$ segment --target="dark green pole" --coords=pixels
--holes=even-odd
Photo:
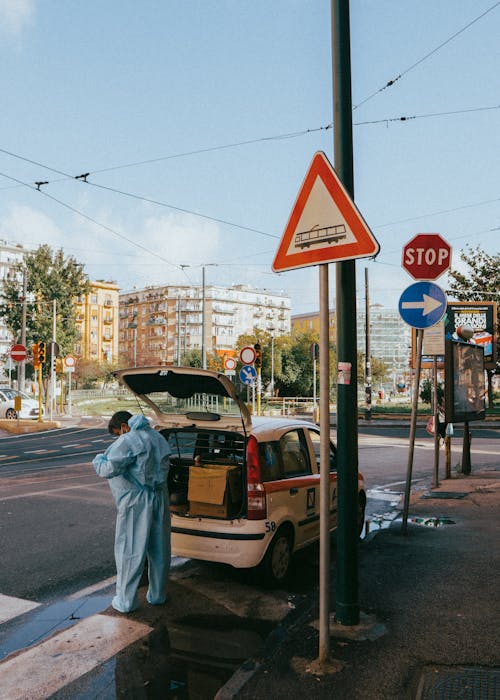
[[[350,367],[350,380],[347,384],[348,372],[342,372],[342,383],[338,383],[337,402],[337,460],[338,472],[337,573],[335,618],[337,623],[345,625],[355,625],[359,623],[358,578],[358,494],[357,356],[356,299],[356,273],[354,260],[336,263],[337,358],[339,363],[346,363],[345,368]],[[331,0],[334,121],[334,161],[336,171],[350,195],[354,198],[350,37],[349,0]]]

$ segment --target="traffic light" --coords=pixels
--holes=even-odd
[[[262,365],[262,351],[261,344],[259,343],[255,343],[254,345],[255,355],[256,355],[254,363],[255,367],[260,368]]]
[[[311,358],[314,360],[318,360],[319,358],[319,344],[317,343],[312,343],[310,347]]]
[[[46,345],[45,341],[39,341],[38,344],[38,349],[39,363],[41,364],[45,363],[46,359]]]
[[[62,357],[56,357],[55,362],[55,370],[57,374],[63,374],[64,372],[63,359]]]
[[[33,366],[36,370],[40,365],[39,352],[39,345],[40,344],[36,343],[32,345]]]

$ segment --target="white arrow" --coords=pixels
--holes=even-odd
[[[402,302],[402,308],[409,309],[423,309],[423,316],[427,315],[442,305],[442,301],[436,300],[435,298],[431,297],[424,293],[423,296],[423,301],[407,302]]]

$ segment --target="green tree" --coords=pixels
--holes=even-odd
[[[387,378],[389,374],[389,368],[386,362],[376,357],[371,356],[371,369],[372,385],[383,383]],[[365,379],[365,354],[359,351],[358,350],[357,357],[358,361],[357,364],[358,378],[357,376],[358,385],[364,385]]]
[[[451,270],[449,274],[450,284],[447,293],[459,301],[497,301],[497,314],[500,311],[500,254],[489,255],[478,246],[474,248],[468,246],[467,251],[461,250],[460,258],[467,266],[467,270],[463,272]],[[489,406],[493,406],[492,375],[500,373],[500,329],[499,316],[497,315],[497,359],[496,369],[487,370],[488,382],[488,400]]]
[[[27,283],[26,320],[26,341],[29,350],[32,343],[42,340],[50,342],[53,336],[53,321],[54,299],[56,303],[56,318],[57,342],[63,355],[71,352],[78,337],[74,299],[88,292],[89,282],[81,266],[73,256],[65,257],[62,249],[55,252],[45,243],[34,251],[26,254],[23,262],[18,263],[14,268],[15,274],[6,280],[0,298],[0,311],[15,340],[19,342],[21,337],[22,315],[23,275],[26,274]]]

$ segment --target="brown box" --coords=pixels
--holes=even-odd
[[[190,515],[207,515],[215,517],[229,517],[235,504],[241,501],[242,490],[241,479],[241,468],[233,465],[208,465],[201,467],[196,466],[190,467],[188,491],[189,509]]]

